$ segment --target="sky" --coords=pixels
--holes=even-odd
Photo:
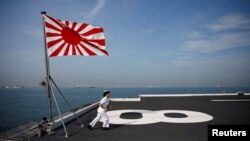
[[[38,86],[39,82],[45,78],[45,67],[44,44],[43,28],[41,11],[46,11],[48,15],[58,19],[79,22],[85,22],[94,26],[103,27],[105,31],[106,44],[106,48],[109,53],[108,57],[97,56],[93,57],[72,56],[66,57],[54,57],[49,59],[51,75],[59,86],[71,87],[79,84],[84,85],[89,85],[101,87],[145,87],[149,86],[162,87],[205,87],[228,86],[250,86],[250,0],[39,0],[0,0],[0,32],[0,86],[10,85],[33,86]]]

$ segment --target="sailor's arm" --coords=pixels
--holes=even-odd
[[[108,109],[103,106],[104,105],[100,103],[99,106],[105,110],[106,113],[108,110]]]
[[[104,104],[99,104],[99,106],[105,110],[106,113],[107,111],[111,110],[112,106],[109,104],[106,109],[103,105]]]

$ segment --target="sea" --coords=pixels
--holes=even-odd
[[[45,88],[40,87],[36,88],[0,88],[0,132],[24,123],[30,121],[39,122],[44,117],[48,117],[48,96]],[[63,94],[71,105],[74,108],[79,106],[93,103],[99,101],[102,97],[103,91],[107,89],[111,91],[111,97],[116,98],[132,98],[137,97],[141,94],[195,94],[218,93],[234,93],[239,92],[250,93],[250,87],[205,87],[169,88],[156,87],[134,88],[103,88],[60,88]],[[58,102],[61,111],[64,112],[68,111],[70,108],[65,102],[62,97],[59,93],[55,91],[56,98]],[[52,111],[54,116],[59,114],[56,109],[55,104],[52,105],[53,108]]]

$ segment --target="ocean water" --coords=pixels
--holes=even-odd
[[[44,117],[48,116],[48,106],[46,89],[42,88],[28,88],[12,89],[0,88],[0,131],[10,128],[22,123],[29,121],[40,121]],[[186,94],[209,93],[235,93],[241,91],[241,92],[250,93],[250,87],[199,87],[195,88],[108,88],[112,93],[112,98],[122,98],[137,97],[141,94]],[[102,93],[106,88],[60,88],[64,95],[72,106],[73,107],[77,107],[86,104],[96,102],[102,98]],[[56,95],[59,105],[61,111],[64,112],[70,110],[60,95],[57,92]],[[53,114],[56,115],[58,114],[54,104],[53,106]]]

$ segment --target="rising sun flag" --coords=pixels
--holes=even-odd
[[[53,18],[52,17],[45,14],[43,14],[44,19],[45,33],[48,56],[50,57],[63,56],[71,56],[75,55],[88,56],[108,56],[108,52],[106,50],[104,33],[104,29],[100,27],[95,27],[91,25],[84,23],[80,23],[68,21],[64,21]]]

